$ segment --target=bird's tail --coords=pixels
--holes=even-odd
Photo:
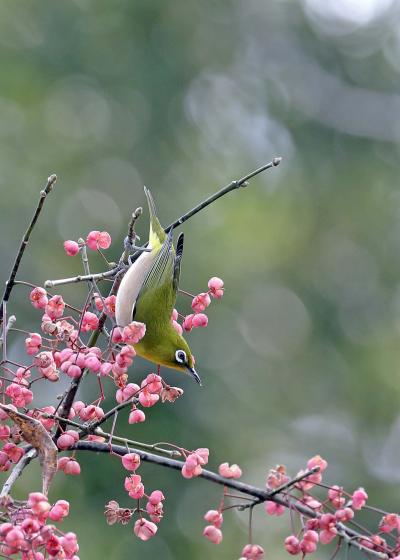
[[[144,187],[144,191],[147,199],[149,210],[150,219],[150,223],[149,242],[152,250],[157,251],[160,249],[166,238],[165,232],[161,225],[157,216],[154,200],[149,189],[146,187]]]

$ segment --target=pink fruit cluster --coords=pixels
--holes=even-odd
[[[140,424],[146,420],[144,409],[149,409],[159,402],[173,402],[183,394],[183,389],[168,385],[158,373],[148,373],[139,383],[129,382],[128,374],[136,356],[135,347],[145,335],[146,325],[135,320],[122,329],[115,325],[115,292],[104,297],[98,292],[90,293],[80,309],[65,302],[62,295],[47,292],[43,287],[32,287],[29,296],[32,306],[41,311],[38,332],[24,331],[26,364],[19,364],[3,359],[0,386],[3,403],[16,413],[39,421],[55,442],[60,455],[57,464],[58,471],[66,475],[79,476],[81,468],[76,456],[76,445],[80,439],[104,444],[105,438],[95,432],[106,417],[115,417],[116,410],[126,405],[129,409],[128,424]],[[61,498],[51,505],[43,494],[31,493],[27,503],[18,506],[18,515],[14,515],[15,506],[3,515],[11,521],[0,525],[0,554],[11,556],[20,551],[22,560],[65,559],[78,560],[76,538],[73,533],[64,533],[47,522],[61,522],[69,513],[69,503]],[[127,523],[135,515],[133,530],[135,535],[142,540],[147,540],[156,534],[158,525],[163,516],[164,496],[160,489],[147,493],[140,474],[140,455],[133,452],[123,455],[122,466],[129,471],[124,486],[135,507],[122,508],[112,500],[106,507],[107,522]],[[34,398],[36,393],[42,397],[47,391],[40,392],[40,383],[68,381],[73,385],[82,381],[86,375],[95,377],[98,392],[90,402],[75,399],[65,412],[59,404],[39,407]],[[0,408],[0,472],[6,472],[23,457],[27,440],[6,412]],[[193,313],[186,319],[175,310],[172,318],[174,325],[180,332],[194,328],[207,326],[208,320],[205,311],[213,300],[223,297],[223,281],[215,277],[209,280],[207,291],[192,298]],[[86,250],[101,251],[110,247],[111,237],[106,231],[89,231],[85,239],[64,241],[64,250],[68,256],[82,255],[86,258]],[[185,478],[197,477],[208,462],[208,449],[200,448],[193,451],[181,450],[185,457],[182,473]],[[108,410],[103,409],[108,382],[116,388],[116,403]],[[221,466],[226,477],[237,478],[240,470],[237,465]],[[99,334],[99,346],[94,345]],[[63,421],[57,416],[63,413]]]
[[[64,533],[55,526],[46,522],[60,522],[69,515],[69,503],[64,500],[58,500],[54,505],[50,504],[46,496],[38,491],[29,494],[27,504],[22,506],[13,514],[14,522],[5,522],[0,525],[0,537],[1,541],[0,550],[1,555],[7,557],[20,553],[22,560],[57,560],[62,558],[66,560],[79,560],[77,555],[79,548],[75,533],[70,532]],[[8,502],[5,508],[16,508],[12,502]]]
[[[208,291],[200,293],[193,297],[191,305],[194,313],[184,316],[181,325],[178,321],[179,314],[175,309],[171,317],[171,321],[174,327],[181,335],[183,331],[189,332],[194,328],[207,327],[208,323],[208,316],[203,312],[211,305],[211,298],[220,299],[222,298],[224,291],[224,283],[220,278],[214,277],[208,281]]]
[[[124,468],[133,473],[125,478],[124,486],[128,496],[137,502],[137,508],[120,508],[118,503],[113,500],[106,505],[105,514],[108,523],[113,524],[117,522],[127,524],[136,513],[139,518],[135,521],[133,529],[135,535],[141,540],[146,541],[153,537],[157,532],[157,524],[163,519],[163,502],[165,498],[162,490],[154,490],[149,495],[145,493],[145,488],[140,475],[136,474],[136,470],[140,467],[141,462],[140,457],[137,453],[130,452],[122,456],[121,460]],[[141,506],[140,500],[146,499],[146,504],[144,510]],[[150,520],[143,517],[143,512],[149,516]]]
[[[198,476],[202,473],[202,467],[208,463],[209,454],[209,450],[206,448],[199,448],[194,451],[188,454],[182,468],[182,477],[189,479]]]
[[[96,230],[90,232],[87,236],[86,241],[86,246],[90,249],[96,251],[100,249],[108,249],[111,244],[111,237],[109,233],[105,231],[100,232]],[[85,244],[81,239],[82,244],[72,240],[68,240],[64,242],[64,250],[68,256],[74,256],[78,254],[80,249],[80,246]]]

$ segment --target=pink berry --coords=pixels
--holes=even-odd
[[[224,290],[223,285],[224,287],[224,283],[220,278],[216,277],[212,277],[208,282],[208,286],[211,296],[217,299],[218,299],[222,298]]]
[[[68,240],[64,242],[64,248],[68,256],[75,256],[79,251],[79,246],[77,242],[76,241]]]
[[[220,529],[213,525],[209,525],[204,528],[203,533],[203,534],[208,540],[214,544],[220,544],[223,538],[223,537],[222,533]]]
[[[208,324],[208,316],[202,313],[198,313],[193,316],[192,321],[192,326],[195,328],[202,327],[206,327]]]
[[[143,541],[147,541],[155,535],[157,531],[157,527],[154,523],[147,520],[143,518],[139,518],[134,525],[134,532],[137,537]]]
[[[126,469],[130,471],[136,471],[139,466],[140,466],[140,458],[138,454],[134,453],[129,453],[123,456],[122,457],[122,463],[125,469]]]

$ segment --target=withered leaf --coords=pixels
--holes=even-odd
[[[19,428],[24,440],[38,451],[39,459],[42,469],[42,493],[47,496],[51,482],[57,470],[57,448],[50,435],[39,420],[30,417],[24,414],[14,410],[8,406],[0,404],[0,408],[4,410]]]

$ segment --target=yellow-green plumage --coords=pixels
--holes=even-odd
[[[167,235],[161,225],[157,217],[153,200],[149,191],[145,189],[150,215],[150,224],[149,245],[151,252],[143,253],[133,264],[122,281],[117,295],[116,308],[116,318],[119,326],[124,326],[133,320],[145,323],[146,327],[146,334],[135,347],[137,354],[157,364],[184,371],[189,370],[198,382],[200,380],[194,370],[194,360],[187,342],[174,328],[171,321],[172,312],[175,305],[178,287],[180,260],[182,255],[183,243],[183,234],[178,241],[178,256],[172,244],[172,234]],[[184,356],[184,360],[178,362],[177,351],[185,354],[178,354],[178,358]]]

